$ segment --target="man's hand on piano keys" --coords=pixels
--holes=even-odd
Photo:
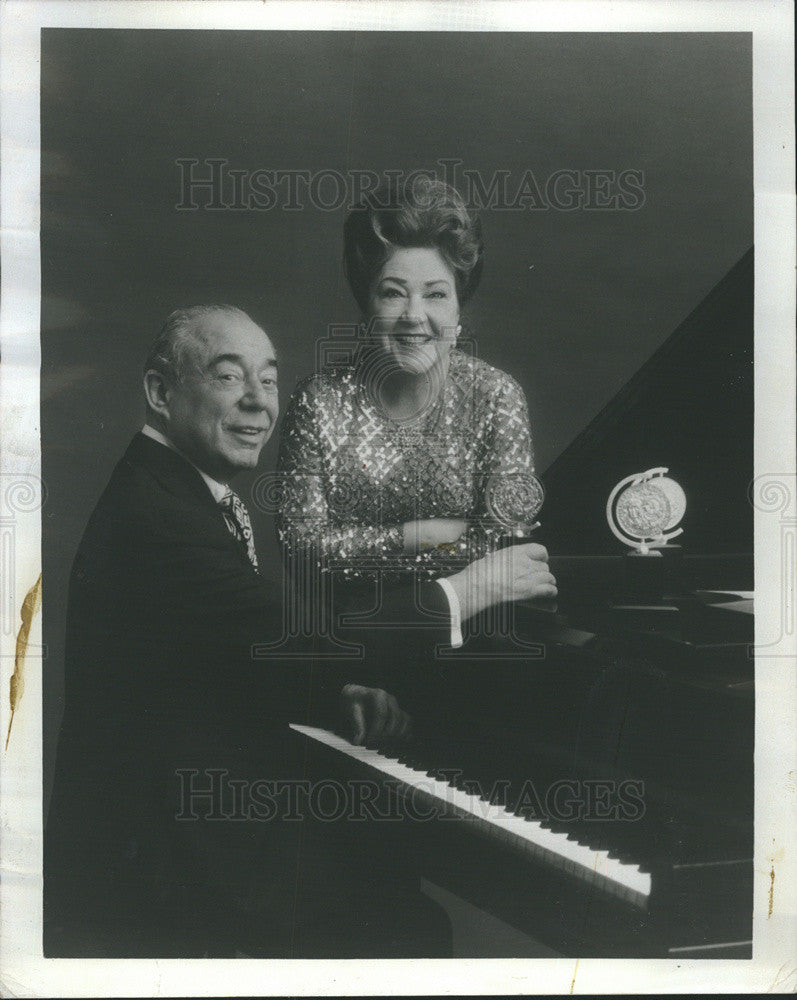
[[[344,733],[354,745],[378,742],[382,740],[398,741],[406,739],[411,735],[412,723],[411,717],[400,708],[395,697],[382,689],[376,689],[354,684],[348,684],[341,690],[340,703]]]
[[[472,563],[461,572],[448,578],[448,582],[457,593],[463,621],[496,604],[520,600],[552,601],[558,594],[555,577],[549,571],[547,549],[536,543],[525,543],[506,547],[493,552]]]

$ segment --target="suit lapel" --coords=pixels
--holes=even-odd
[[[166,491],[178,497],[188,500],[219,512],[219,519],[223,519],[215,500],[199,472],[177,452],[139,432],[133,439],[123,459],[134,465],[146,469]]]
[[[133,439],[122,461],[143,469],[152,476],[167,493],[206,512],[219,540],[233,548],[250,569],[256,572],[248,556],[246,544],[233,535],[229,529],[222,509],[211,493],[206,483],[195,467],[172,449],[138,432]]]

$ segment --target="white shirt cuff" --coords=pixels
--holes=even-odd
[[[449,606],[451,621],[451,647],[458,648],[463,645],[463,640],[461,628],[461,608],[458,596],[448,580],[444,578],[440,578],[435,581],[441,586],[447,598]]]

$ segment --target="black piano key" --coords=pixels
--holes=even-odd
[[[377,747],[378,754],[399,761],[423,778],[435,780],[499,806],[504,806],[512,813],[596,851],[606,851],[611,858],[649,872],[666,863],[700,862],[715,856],[722,833],[715,838],[705,838],[705,826],[690,830],[688,825],[668,823],[668,810],[649,808],[643,819],[636,821],[622,820],[566,819],[545,814],[549,804],[546,794],[555,782],[563,780],[577,781],[578,771],[569,760],[543,759],[538,751],[509,755],[501,733],[491,738],[416,738],[405,744],[384,742]],[[520,798],[530,781],[536,794],[532,804],[522,804]]]

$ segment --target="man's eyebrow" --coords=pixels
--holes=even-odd
[[[212,367],[223,362],[231,362],[241,365],[245,364],[242,356],[234,353],[227,353],[214,356],[209,362],[207,367]],[[265,362],[265,367],[278,368],[278,363],[276,358],[268,358]]]

